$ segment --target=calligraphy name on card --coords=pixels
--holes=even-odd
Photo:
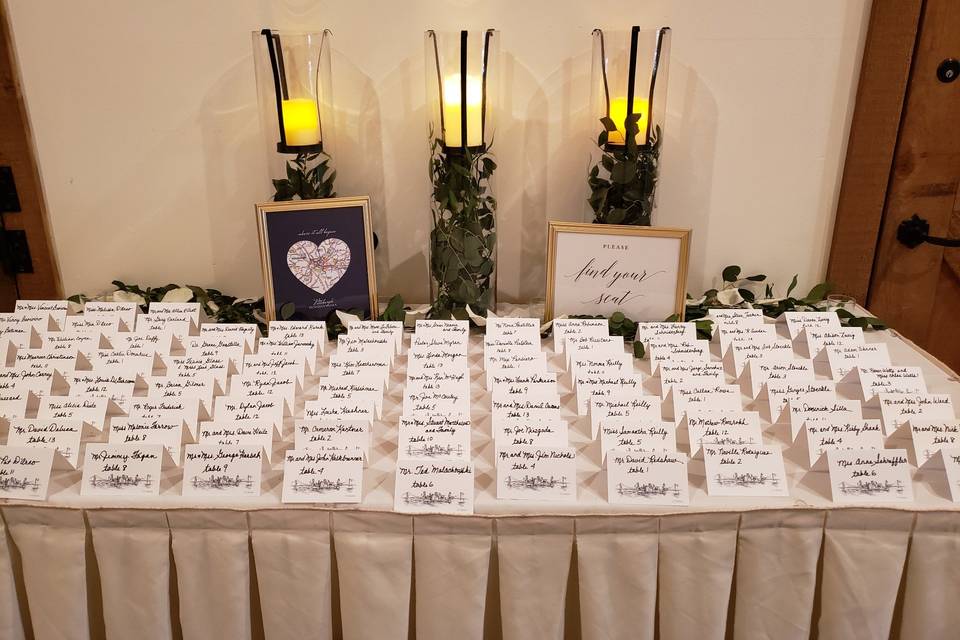
[[[328,365],[328,378],[343,378],[341,379],[372,377],[382,380],[385,386],[389,377],[392,357],[370,354],[336,354],[330,357]]]
[[[805,426],[809,465],[813,467],[817,462],[827,451],[837,449],[883,449],[884,445],[883,434],[879,420],[845,420],[841,419],[816,422],[806,422]]]
[[[569,364],[571,383],[575,386],[580,375],[634,375],[633,354],[620,353],[592,356],[594,355],[579,355],[571,360]]]
[[[130,406],[129,416],[135,418],[143,418],[173,420],[182,420],[188,428],[192,437],[196,437],[198,424],[200,417],[200,399],[195,397],[183,397],[176,399],[138,399],[133,401]]]
[[[726,376],[721,362],[703,362],[683,363],[663,362],[658,369],[661,382],[661,396],[665,398],[674,384],[693,383],[703,385],[718,385],[726,383]]]
[[[317,387],[317,402],[345,400],[372,404],[375,409],[375,413],[377,417],[381,416],[383,401],[383,384],[379,378],[365,378],[360,377],[343,379],[333,378],[320,378]]]
[[[351,321],[348,325],[349,332],[353,335],[387,335],[392,336],[395,342],[395,353],[398,354],[402,352],[403,338],[403,323],[400,321]]]
[[[238,369],[242,365],[244,356],[248,351],[247,343],[241,336],[223,336],[213,335],[190,337],[187,342],[186,349],[186,355],[191,358],[201,359],[218,358],[229,358]]]
[[[591,319],[558,318],[553,321],[552,327],[553,335],[553,345],[555,353],[563,353],[565,346],[565,337],[570,336],[580,337],[587,336],[602,336],[609,335],[609,323],[605,318]]]
[[[496,454],[497,490],[497,498],[545,501],[575,501],[577,493],[576,488],[576,449],[571,447],[561,448],[547,448],[513,446],[501,448]]]
[[[607,452],[606,461],[607,471],[608,503],[617,504],[689,505],[689,493],[686,457],[681,454],[668,452],[638,452],[613,449]]]
[[[673,384],[669,396],[673,399],[674,419],[678,420],[685,412],[693,410],[733,411],[739,411],[743,410],[741,389],[737,386],[730,384],[701,385],[696,383]]]
[[[274,395],[255,398],[237,398],[224,396],[217,399],[214,414],[214,418],[219,421],[244,421],[249,420],[266,422],[274,426],[279,430],[283,427],[284,401],[281,396]]]
[[[83,315],[86,317],[107,317],[105,318],[117,317],[125,324],[128,331],[132,331],[135,329],[136,321],[139,311],[139,306],[136,302],[104,301],[85,301]]]
[[[433,414],[470,414],[470,402],[469,389],[451,387],[434,390],[426,390],[422,391],[406,389],[403,396],[403,412],[410,414],[418,413]]]
[[[283,373],[292,373],[297,376],[298,380],[302,385],[307,366],[305,358],[288,357],[280,355],[264,355],[254,354],[244,356],[243,375],[273,376]]]
[[[620,448],[638,451],[663,451],[676,452],[676,429],[674,424],[666,422],[652,422],[646,423],[616,418],[607,418],[600,423],[600,434],[602,457],[606,457],[610,450]]]
[[[374,419],[375,406],[371,403],[346,400],[337,400],[321,403],[314,401],[306,401],[304,407],[304,420],[315,421],[325,421],[329,420],[344,421],[363,421],[369,423]]]
[[[713,321],[715,330],[726,326],[753,326],[764,324],[764,318],[761,310],[756,308],[733,309],[708,309],[708,318]]]
[[[54,375],[52,371],[44,371],[28,369],[19,370],[15,369],[0,369],[0,393],[9,395],[24,392],[31,392],[38,396],[49,395]]]
[[[811,382],[815,380],[815,372],[812,360],[806,359],[785,360],[781,361],[773,360],[769,361],[762,359],[753,359],[748,361],[743,374],[745,378],[740,379],[748,390],[751,397],[756,398],[761,392],[763,384],[767,382]]]
[[[445,352],[454,353],[458,355],[466,355],[467,349],[467,342],[458,336],[450,336],[426,334],[414,334],[411,338],[411,343],[410,348],[411,352]]]
[[[716,333],[720,346],[720,353],[724,355],[732,344],[740,344],[749,343],[754,341],[765,342],[777,341],[776,328],[772,325],[764,324],[753,326],[733,326],[719,327]]]
[[[445,513],[472,514],[474,498],[474,477],[473,466],[470,462],[456,461],[428,461],[398,460],[397,465],[394,508],[396,512],[409,513]]]
[[[834,449],[826,452],[832,492],[834,503],[910,502],[914,499],[906,449]]]
[[[164,449],[162,445],[89,443],[86,445],[81,484],[81,495],[159,495]]]
[[[493,420],[494,424],[505,418],[514,418],[528,420],[535,420],[554,421],[560,419],[561,406],[558,400],[543,398],[536,399],[524,399],[492,400],[491,405]]]
[[[443,389],[456,389],[465,394],[469,394],[469,386],[470,382],[468,370],[451,371],[439,370],[420,373],[407,373],[406,389],[412,391],[435,391]]]
[[[371,443],[370,421],[360,420],[296,420],[294,428],[295,450],[312,449],[359,449],[364,455],[368,454]]]
[[[265,465],[265,460],[262,447],[243,445],[192,444],[185,447],[182,492],[184,496],[260,496],[262,476]]]
[[[755,496],[786,497],[788,493],[787,480],[780,448],[755,445],[730,446],[726,445],[705,445],[702,447],[707,480],[707,491],[710,496]]]
[[[822,350],[828,347],[851,347],[865,344],[862,328],[854,327],[842,328],[811,328],[803,330],[803,335],[806,339],[809,359],[819,358]]]
[[[872,404],[878,394],[882,392],[889,393],[926,394],[927,388],[920,367],[907,366],[874,367],[864,366],[856,366],[843,378],[843,382],[854,382],[859,384],[861,388],[861,395],[864,401]]]
[[[839,316],[834,312],[824,312],[820,311],[806,312],[789,311],[783,313],[783,318],[786,322],[789,334],[791,339],[795,340],[799,338],[806,340],[806,336],[802,333],[807,329],[820,330],[836,330],[841,328],[839,321]]]
[[[219,337],[223,336],[240,338],[249,352],[253,351],[256,345],[256,339],[259,334],[259,329],[256,324],[246,323],[227,324],[223,323],[211,323],[201,324],[199,332],[201,337]]]
[[[512,337],[521,335],[534,336],[539,340],[540,332],[540,321],[538,318],[522,317],[501,317],[491,316],[486,319],[486,336],[497,337]]]
[[[652,338],[656,338],[667,337],[689,339],[691,340],[696,338],[696,329],[695,324],[688,322],[641,322],[637,324],[635,339],[645,344]]]
[[[921,466],[943,448],[951,448],[960,446],[960,420],[919,420],[909,419],[909,424],[913,446],[918,466]]]
[[[656,397],[635,395],[629,396],[595,398],[591,399],[589,410],[591,422],[591,439],[596,439],[601,423],[608,418],[615,419],[628,419],[643,422],[660,422],[662,418],[662,409],[660,400]]]
[[[37,448],[13,446],[0,447],[0,498],[42,501],[47,499],[50,477],[55,451],[49,448]]]
[[[872,343],[860,345],[850,346],[825,347],[829,366],[831,370],[831,377],[835,380],[840,380],[849,374],[854,367],[889,367],[891,363],[887,345],[883,343]]]
[[[527,420],[511,418],[498,421],[492,428],[495,447],[495,455],[502,447],[517,446],[546,447],[569,447],[568,423],[561,419],[551,421],[539,420]]]
[[[836,384],[831,381],[795,382],[789,381],[767,381],[766,387],[771,416],[779,416],[788,400],[792,399],[812,401],[831,401],[836,399]]]
[[[131,418],[115,417],[111,419],[109,440],[111,444],[133,444],[161,445],[165,447],[174,463],[179,464],[183,435],[185,427],[182,420],[169,419]]]
[[[71,466],[77,467],[79,462],[80,445],[83,432],[83,422],[78,420],[30,419],[19,418],[10,420],[7,445],[19,447],[41,447],[53,449],[59,452]]]
[[[556,373],[548,373],[533,372],[529,373],[505,373],[492,376],[492,393],[493,397],[551,394],[556,394],[558,389]]]
[[[469,418],[465,416],[428,416],[407,414],[400,417],[398,440],[398,459],[456,459],[470,462],[470,447],[471,425]]]
[[[235,445],[258,447],[263,449],[266,461],[270,462],[272,458],[273,444],[276,427],[268,421],[249,419],[247,420],[217,421],[205,421],[200,423],[198,440],[200,444]]]
[[[282,499],[283,503],[360,503],[362,494],[363,466],[363,456],[360,452],[339,451],[288,450],[284,461]]]
[[[30,399],[30,391],[13,391],[15,392],[0,393],[0,418],[8,420],[25,417]]]
[[[840,420],[862,420],[862,404],[856,400],[835,399],[831,400],[810,400],[798,399],[788,401],[778,422],[789,422],[791,429],[791,442],[794,441],[805,423]]]
[[[342,334],[337,337],[337,354],[367,354],[386,355],[392,358],[396,353],[396,343],[392,335],[379,335],[367,336]]]
[[[173,336],[168,330],[155,333],[143,333],[119,334],[110,338],[110,343],[116,352],[143,352],[149,354],[169,355],[173,346]]]
[[[648,343],[647,348],[651,368],[651,372],[655,373],[662,362],[678,363],[683,362],[705,363],[710,361],[709,343],[704,340],[690,339],[686,337],[679,337],[668,336],[659,338],[651,338]]]
[[[80,353],[78,349],[68,351],[45,348],[33,350],[21,350],[16,353],[15,368],[46,370],[58,370],[65,373],[75,371]]]
[[[107,410],[108,399],[103,397],[46,396],[41,399],[37,418],[44,418],[64,420],[81,420],[95,428],[102,431],[105,421]]]
[[[617,355],[624,352],[624,340],[622,336],[595,336],[588,335],[579,337],[568,336],[565,341],[566,359],[568,369],[572,360],[582,356],[588,355],[594,357],[609,355]]]
[[[599,375],[579,376],[575,388],[577,399],[577,411],[579,415],[587,415],[590,400],[597,397],[604,398],[623,396],[639,396],[643,394],[641,376]]]
[[[511,373],[547,373],[546,353],[539,351],[527,353],[513,353],[505,355],[493,356],[486,362],[486,386],[490,388],[492,378],[496,375]]]
[[[734,446],[755,445],[762,445],[763,441],[758,412],[744,411],[723,412],[717,411],[688,411],[681,423],[687,427],[691,456],[696,456],[703,445],[730,445]]]
[[[148,384],[148,397],[157,400],[177,399],[182,398],[196,398],[202,401],[208,410],[212,410],[215,387],[215,382],[213,374],[202,374],[192,378],[151,377]],[[230,383],[234,384],[239,376],[235,376]]]
[[[295,374],[290,373],[271,376],[235,375],[230,378],[230,396],[236,398],[246,398],[250,399],[274,396],[282,397],[286,403],[287,409],[291,414],[294,410],[296,395],[300,387]]]
[[[912,394],[878,393],[881,415],[887,437],[891,435],[905,423],[911,420],[952,420],[956,417],[954,411],[950,394]]]
[[[725,361],[731,363],[735,376],[740,376],[749,361],[759,359],[767,361],[790,361],[794,359],[793,345],[791,341],[783,339],[766,339],[747,342],[733,342],[725,355]]]

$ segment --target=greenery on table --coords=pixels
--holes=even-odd
[[[650,226],[653,209],[662,139],[660,126],[654,128],[647,145],[638,145],[636,140],[641,114],[629,114],[625,122],[625,145],[608,145],[609,134],[617,129],[614,121],[606,116],[600,120],[605,129],[599,134],[597,143],[602,152],[601,160],[589,171],[588,182],[590,189],[589,204],[594,213],[594,223]]]
[[[207,317],[217,323],[246,323],[257,324],[262,332],[267,331],[264,310],[264,301],[262,297],[257,299],[249,298],[242,299],[225,294],[215,289],[207,289],[199,286],[170,284],[160,287],[144,287],[134,284],[127,284],[119,280],[114,280],[115,291],[100,296],[90,297],[83,294],[72,295],[67,300],[79,305],[91,300],[134,302],[138,304],[142,312],[147,312],[149,303],[162,301],[187,302],[199,302]]]
[[[467,319],[466,306],[470,305],[476,314],[484,315],[495,300],[495,283],[494,279],[496,242],[495,215],[497,203],[490,190],[490,181],[497,166],[487,149],[479,151],[447,147],[432,135],[430,169],[433,189],[431,209],[433,224],[430,239],[430,266],[434,294],[429,317]]]
[[[320,153],[298,153],[295,160],[289,160],[286,164],[286,178],[272,180],[275,191],[273,201],[288,201],[298,197],[304,200],[337,197],[333,189],[336,172],[329,167],[330,156]],[[322,155],[323,159],[313,165]]]

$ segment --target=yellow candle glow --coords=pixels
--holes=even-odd
[[[444,143],[450,147],[462,147],[461,132],[461,80],[459,74],[454,74],[445,78],[443,88]],[[467,147],[479,146],[483,143],[482,120],[482,84],[479,77],[467,75],[467,103],[466,107],[467,123]]]
[[[614,98],[610,103],[610,111],[609,115],[616,127],[616,131],[608,132],[608,143],[614,145],[625,145],[625,124],[627,113],[627,98]],[[638,121],[639,131],[636,137],[637,144],[642,145],[646,143],[647,120],[649,113],[649,101],[645,98],[634,98],[633,113],[640,114],[640,118]]]
[[[321,140],[320,122],[316,102],[311,99],[291,99],[282,101],[282,109],[284,130],[287,146],[304,146],[318,144]]]

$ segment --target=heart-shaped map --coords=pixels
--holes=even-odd
[[[351,254],[349,246],[342,240],[335,238],[328,238],[318,245],[310,241],[298,241],[288,249],[287,258],[287,265],[292,274],[302,283],[316,292],[323,294],[332,288],[343,276],[346,272],[350,262]]]

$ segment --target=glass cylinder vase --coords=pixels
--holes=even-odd
[[[335,170],[332,164],[331,133],[333,114],[331,59],[331,34],[329,30],[305,33],[264,29],[252,33],[259,110],[265,139],[269,173],[274,190],[273,200],[309,199],[334,197]]]
[[[499,97],[499,32],[489,29],[482,31],[462,31],[454,33],[427,31],[425,37],[427,106],[429,123],[432,228],[430,237],[431,317],[467,318],[466,306],[481,316],[496,307],[496,203],[492,181],[497,166],[492,154],[496,108]]]
[[[594,29],[591,83],[591,135],[595,136],[597,148],[593,155],[588,180],[587,221],[607,224],[650,225],[655,208],[666,101],[670,37],[670,27],[646,30],[635,26],[629,32]]]

